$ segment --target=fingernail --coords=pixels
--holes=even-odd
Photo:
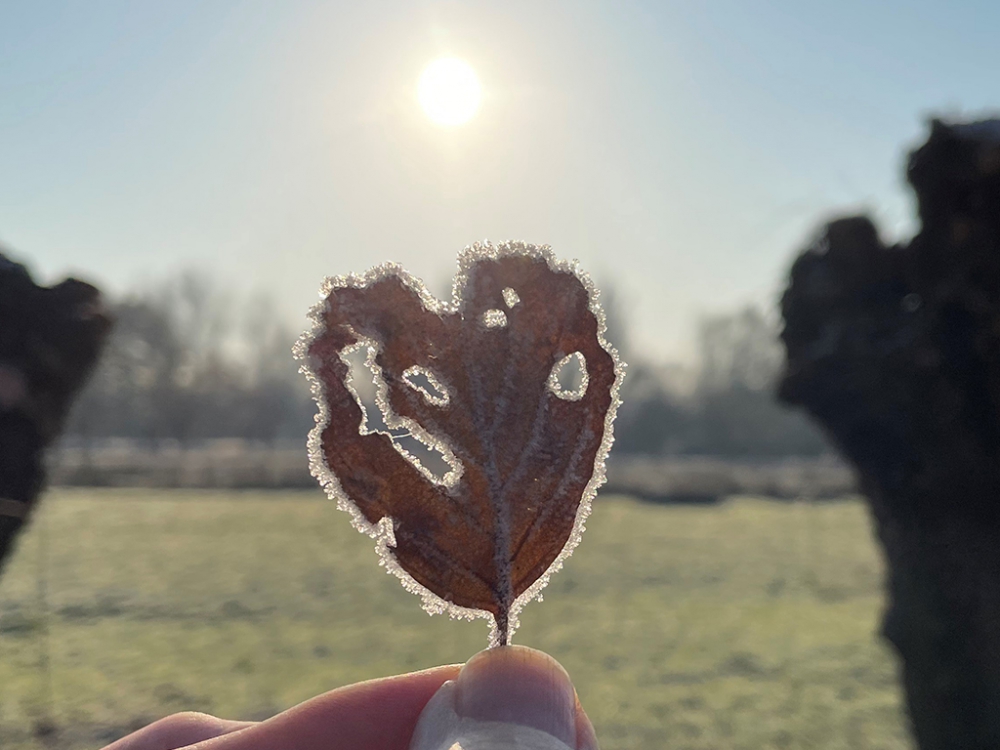
[[[462,717],[484,721],[497,721],[534,728],[548,733],[572,748],[576,748],[576,694],[569,676],[559,663],[546,654],[526,647],[509,646],[487,650],[475,655],[462,669],[456,681],[456,713]]]

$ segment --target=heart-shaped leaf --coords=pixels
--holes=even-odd
[[[474,246],[461,253],[451,304],[441,303],[399,266],[388,264],[361,275],[326,280],[321,302],[312,312],[314,327],[296,347],[320,408],[309,443],[312,471],[331,497],[352,514],[356,527],[374,537],[384,564],[403,580],[404,587],[422,595],[425,609],[461,617],[492,617],[491,644],[508,643],[521,607],[537,595],[578,542],[596,490],[604,480],[604,462],[612,442],[612,427],[624,365],[603,338],[604,322],[594,286],[572,264],[557,262],[547,247],[507,244]],[[351,384],[349,354],[367,347],[386,430],[369,430],[362,402]],[[402,430],[444,456],[450,470],[439,478],[403,447],[392,433]]]

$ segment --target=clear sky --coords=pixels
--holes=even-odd
[[[440,291],[453,271],[457,250],[478,239],[515,239],[551,244],[560,256],[575,257],[600,280],[613,280],[629,316],[633,343],[664,360],[689,357],[696,318],[751,302],[774,303],[791,257],[821,218],[858,208],[876,214],[889,237],[909,233],[911,204],[902,179],[903,151],[923,138],[927,115],[981,115],[998,106],[1000,2],[743,1],[685,2],[497,2],[319,2],[228,0],[70,3],[0,0],[0,238],[48,280],[71,271],[117,291],[186,267],[205,269],[239,290],[269,289],[291,317],[302,320],[323,278],[396,259]],[[484,102],[472,122],[449,130],[427,120],[416,101],[416,81],[427,63],[443,55],[459,56],[475,69],[484,87]]]

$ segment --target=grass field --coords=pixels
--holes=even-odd
[[[487,625],[426,616],[416,599],[377,566],[372,542],[351,529],[347,517],[315,492],[255,493],[129,490],[103,491],[56,490],[51,493],[0,582],[0,748],[95,748],[163,714],[191,708],[230,717],[260,718],[343,683],[466,659],[486,644]],[[624,497],[601,497],[581,546],[546,591],[545,601],[526,608],[515,641],[549,651],[569,669],[606,750],[640,748],[908,748],[892,655],[875,640],[881,600],[881,564],[863,506],[854,500],[817,505],[736,499],[716,508],[646,506]]]

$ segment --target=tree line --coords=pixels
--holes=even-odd
[[[116,324],[99,366],[78,401],[67,427],[66,436],[84,439],[120,437],[143,441],[175,440],[185,446],[202,439],[235,437],[264,442],[303,437],[312,425],[314,408],[291,351],[295,336],[268,297],[260,294],[243,300],[233,299],[201,274],[186,272],[141,292],[133,293],[110,305]]]
[[[775,388],[782,371],[783,353],[778,337],[778,324],[758,308],[751,306],[734,312],[702,318],[698,330],[699,365],[692,384],[682,390],[672,383],[667,372],[640,357],[627,356],[630,365],[623,389],[623,403],[615,428],[617,453],[656,455],[712,455],[728,457],[771,458],[786,456],[816,456],[832,451],[822,433],[803,414],[776,401]]]
[[[188,447],[208,438],[239,438],[268,444],[282,439],[302,441],[314,422],[315,405],[291,352],[297,334],[264,293],[240,299],[224,292],[206,276],[188,271],[112,302],[116,325],[99,367],[77,403],[67,428],[67,436],[83,441],[116,437],[150,442],[171,440]],[[678,388],[665,369],[628,350],[625,323],[612,295],[608,295],[609,338],[623,348],[629,367],[622,394],[624,404],[616,424],[616,453],[659,455],[689,454],[754,457],[817,455],[828,450],[822,435],[800,414],[776,403],[772,392],[783,360],[775,323],[756,307],[703,319],[698,331],[699,364],[693,386]]]

